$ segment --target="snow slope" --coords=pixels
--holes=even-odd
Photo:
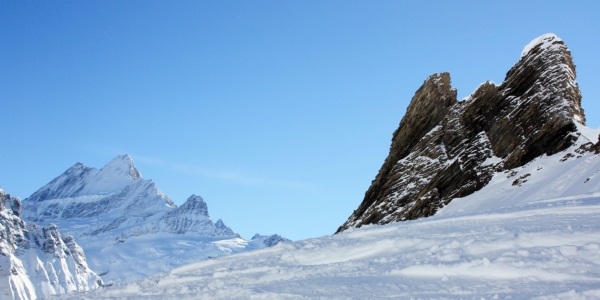
[[[539,157],[521,167],[495,174],[486,187],[474,194],[463,198],[456,198],[449,205],[437,212],[441,215],[450,215],[465,212],[509,210],[517,210],[530,206],[551,206],[558,202],[569,202],[575,199],[584,199],[600,197],[600,156],[592,153],[583,151],[581,147],[589,143],[597,143],[600,130],[593,130],[582,125],[578,124],[581,135],[575,145],[564,151],[552,156],[545,156]]]
[[[586,140],[596,141],[598,131],[587,129],[577,145],[552,156],[543,156],[522,167],[498,174],[481,190],[465,198],[457,198],[435,215],[428,218],[384,225],[368,225],[347,230],[340,234],[278,245],[270,248],[193,263],[137,282],[126,283],[66,297],[76,299],[381,299],[387,298],[466,299],[600,299],[600,175],[600,155],[579,150]]]

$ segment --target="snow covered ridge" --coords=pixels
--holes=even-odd
[[[456,98],[456,90],[452,87],[449,73],[432,74],[417,91],[392,138],[390,152],[375,179],[365,194],[364,200],[337,232],[369,224],[386,224],[392,222],[411,220],[431,216],[455,199],[465,197],[483,189],[496,174],[520,167],[543,155],[551,155],[563,151],[576,144],[582,147],[598,137],[582,138],[586,118],[581,103],[581,94],[575,78],[576,74],[570,51],[562,40],[553,34],[545,34],[535,39],[524,48],[522,58],[509,70],[503,83],[499,85],[489,82],[483,83],[468,97],[461,101]]]
[[[526,165],[504,172],[496,173],[488,184],[477,192],[463,198],[456,198],[435,215],[428,218],[384,225],[367,225],[360,228],[351,228],[339,234],[289,243],[281,243],[274,247],[194,263],[135,282],[124,283],[94,291],[66,295],[66,299],[362,299],[600,299],[600,156],[592,151],[580,151],[581,146],[575,145],[560,153],[536,158]],[[600,131],[588,131],[594,140]]]
[[[21,212],[21,199],[6,194],[0,188],[0,299],[33,299],[76,291],[84,291],[96,289],[104,285],[102,279],[89,268],[82,248],[77,244],[72,236],[62,235],[56,225],[41,227],[33,223],[26,223],[20,218]]]
[[[107,282],[119,282],[141,279],[156,273],[167,271],[184,264],[250,250],[272,246],[285,239],[272,238],[271,243],[244,240],[221,220],[214,223],[209,215],[207,205],[200,196],[192,195],[178,208],[169,197],[160,191],[153,181],[144,179],[128,155],[119,155],[100,170],[77,163],[23,201],[23,216],[25,220],[47,225],[52,223],[58,225],[61,231],[74,236],[86,253],[90,267],[94,270]]]
[[[90,168],[81,163],[77,163],[51,182],[34,193],[26,200],[34,202],[55,199],[71,198],[79,196],[115,193],[120,190],[136,181],[141,180],[142,176],[135,166],[132,159],[127,155],[119,155],[104,167],[100,170],[94,168]],[[170,199],[166,200],[171,203]]]

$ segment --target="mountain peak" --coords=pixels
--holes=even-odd
[[[521,54],[521,58],[527,55],[531,50],[539,46],[539,49],[547,49],[560,42],[564,45],[564,43],[562,39],[561,39],[553,33],[548,33],[540,36],[534,39],[529,43],[525,46]]]
[[[508,72],[505,79],[500,88],[504,97],[518,99],[521,104],[525,101],[535,103],[545,102],[544,106],[554,106],[553,110],[547,112],[567,123],[572,119],[584,126],[586,119],[581,103],[581,94],[576,79],[576,68],[570,51],[562,39],[550,33],[538,37],[531,41],[523,50],[521,59]]]
[[[133,179],[138,180],[142,178],[142,175],[136,167],[131,157],[126,154],[124,155],[120,155],[116,156],[113,160],[104,166],[100,171],[101,172],[111,173],[111,174],[130,177]]]
[[[262,242],[265,246],[270,247],[274,246],[281,242],[290,242],[292,241],[286,238],[285,238],[278,234],[268,235],[261,235],[257,233],[251,238],[252,241],[261,240],[262,240]]]
[[[30,196],[26,201],[42,201],[47,200],[77,197],[87,195],[107,195],[119,192],[124,188],[134,183],[140,183],[142,180],[142,176],[136,167],[132,159],[127,155],[119,155],[99,170],[95,168],[88,167],[82,163],[78,162],[72,166],[59,176]]]
[[[222,219],[220,219],[215,223],[215,227],[220,230],[221,230],[222,233],[226,235],[236,235],[236,233],[229,227],[228,227]]]
[[[173,213],[181,214],[184,213],[188,214],[201,215],[209,217],[207,205],[201,196],[199,196],[192,194],[181,206],[176,209]]]
[[[216,223],[215,222],[215,227],[221,229],[229,228],[222,219],[218,219]]]

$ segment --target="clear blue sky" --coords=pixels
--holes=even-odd
[[[430,73],[449,71],[461,99],[486,80],[501,83],[508,69],[518,61],[522,48],[535,37],[550,32],[558,34],[571,49],[576,65],[589,127],[600,127],[599,58],[600,1],[144,1],[1,1],[0,6],[0,184],[6,192],[25,198],[78,161],[99,169],[118,154],[130,154],[146,179],[151,179],[179,205],[193,193],[202,195],[214,220],[220,218],[247,239],[257,232],[264,234],[279,233],[294,240],[333,233],[357,207],[388,153],[392,133],[397,127],[412,96]]]

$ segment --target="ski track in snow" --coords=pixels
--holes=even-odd
[[[71,294],[65,298],[80,299],[386,299],[600,299],[600,179],[596,175],[600,170],[600,157],[590,152],[561,161],[566,153],[572,153],[580,145],[552,156],[541,157],[522,167],[496,175],[486,187],[472,195],[455,200],[433,217],[381,226],[373,225],[348,230],[340,234],[289,243],[281,243],[274,247],[193,263],[140,281],[125,283],[85,293]],[[530,173],[521,185],[513,185],[514,180]]]

